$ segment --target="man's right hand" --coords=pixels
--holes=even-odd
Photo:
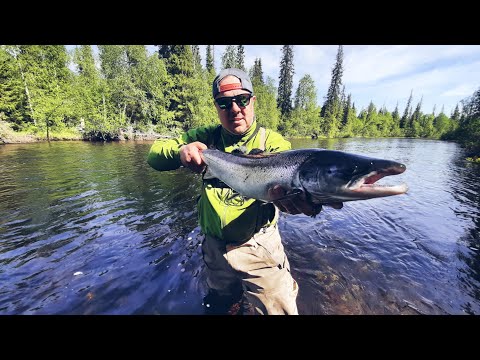
[[[184,145],[180,147],[180,159],[183,165],[193,171],[197,173],[201,173],[204,169],[206,165],[203,160],[199,151],[207,149],[206,145],[202,143],[197,141],[198,142],[193,142],[189,144]]]

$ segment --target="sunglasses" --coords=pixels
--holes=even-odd
[[[232,102],[235,101],[235,102],[239,107],[243,108],[249,105],[252,95],[250,94],[242,94],[231,97],[221,97],[214,100],[218,104],[219,108],[223,110],[228,109],[232,107]]]

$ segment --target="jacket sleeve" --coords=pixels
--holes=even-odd
[[[183,134],[179,137],[174,139],[157,139],[150,148],[147,158],[147,163],[153,168],[160,171],[173,170],[178,168],[183,164],[181,164],[179,151],[181,146],[197,141],[204,143],[208,143],[209,135],[215,127],[201,127],[196,129],[192,129]]]
[[[267,129],[265,145],[265,150],[268,152],[279,152],[289,150],[291,149],[291,143],[288,141],[284,139],[282,135],[276,132]]]

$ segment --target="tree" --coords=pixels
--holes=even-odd
[[[460,119],[460,113],[458,104],[457,104],[451,116],[451,119],[458,122]]]
[[[343,46],[339,45],[336,57],[336,61],[334,66],[332,70],[332,76],[329,88],[327,92],[326,99],[324,104],[322,108],[321,116],[325,118],[328,113],[331,116],[335,116],[339,108],[340,104],[340,86],[342,85],[343,65]]]
[[[159,49],[158,51],[159,55],[159,58],[164,59],[169,59],[173,45],[157,45]]]
[[[266,84],[254,83],[255,92],[257,99],[255,103],[255,117],[259,124],[270,129],[275,130],[278,128],[280,121],[280,113],[276,105],[276,96],[277,90],[274,85],[274,81],[271,77],[267,77],[265,83]],[[258,81],[258,79],[252,79],[252,81]]]
[[[254,62],[254,64],[250,72],[250,76],[255,87],[255,84],[264,84],[262,67],[261,60],[260,58],[256,58]]]
[[[349,94],[346,101],[343,113],[342,122],[342,127],[344,127],[347,125],[349,116],[351,109],[351,94]]]
[[[399,112],[398,103],[397,101],[396,106],[392,114],[392,127],[390,135],[393,136],[401,136],[402,134],[401,130],[400,129],[400,117]]]
[[[197,71],[202,71],[201,58],[199,45],[192,45],[193,64],[194,70]]]
[[[167,70],[172,79],[173,86],[169,95],[170,104],[168,110],[174,112],[174,119],[175,123],[171,124],[174,128],[180,128],[186,131],[193,120],[195,96],[194,92],[195,82],[193,62],[193,55],[190,45],[174,45],[171,51],[171,55],[167,63]]]
[[[206,52],[206,68],[209,73],[215,73],[214,61],[213,54],[213,50],[211,45],[207,45]]]
[[[324,130],[328,138],[336,137],[340,126],[341,108],[340,86],[342,85],[343,65],[343,46],[339,45],[336,57],[336,61],[332,71],[332,79],[326,96],[326,100],[321,110],[321,117],[324,118]]]
[[[478,159],[480,158],[480,88],[475,91],[473,95],[462,100],[462,113],[460,123],[457,129],[453,133],[453,137],[458,140],[466,149],[468,156]]]
[[[12,129],[17,130],[22,128],[24,124],[24,117],[28,116],[28,104],[26,94],[19,67],[16,59],[10,51],[14,51],[12,47],[1,45],[0,48],[0,120],[5,120],[15,125]]]
[[[222,69],[231,68],[232,68],[236,67],[237,57],[235,46],[229,44],[226,48],[222,57]]]
[[[408,123],[408,119],[410,118],[411,109],[411,105],[413,94],[413,90],[412,88],[411,93],[407,101],[407,104],[404,111],[402,118],[400,120],[400,127],[401,129],[405,129]]]
[[[293,62],[293,45],[284,45],[282,49],[282,53],[283,55],[280,64],[279,87],[278,89],[277,106],[280,110],[282,116],[288,116],[292,109],[292,99],[294,67]]]
[[[236,60],[236,67],[244,71],[246,71],[245,64],[244,66],[245,56],[245,50],[243,45],[238,45],[237,49]]]
[[[292,135],[299,135],[303,136],[308,135],[315,137],[319,135],[319,110],[317,103],[316,89],[313,78],[308,73],[300,79],[295,95],[294,106],[289,124],[286,131]]]
[[[103,119],[106,123],[106,107],[103,106],[105,98],[105,91],[106,85],[101,77],[99,72],[95,65],[95,61],[91,45],[82,45],[75,48],[73,52],[73,64],[75,65],[77,72],[74,83],[73,88],[75,103],[75,113],[71,114],[72,119],[77,119],[80,124],[94,134],[96,129],[90,125],[99,122]]]
[[[47,130],[52,126],[61,126],[65,120],[62,112],[63,106],[67,101],[70,96],[69,91],[72,78],[71,72],[68,68],[68,54],[64,45],[22,45],[17,47],[15,52],[17,57],[19,67],[23,76],[25,89],[34,124],[35,131],[39,131]]]
[[[419,121],[421,116],[422,116],[421,109],[423,99],[423,95],[421,99],[415,109],[415,110],[411,116],[410,116],[406,134],[411,137],[413,137],[418,136],[421,131],[419,127],[420,127]]]

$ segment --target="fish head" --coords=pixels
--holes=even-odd
[[[298,179],[302,186],[310,195],[314,202],[324,204],[338,202],[359,200],[403,194],[409,189],[405,184],[390,186],[377,184],[376,182],[386,176],[402,174],[406,169],[405,165],[395,161],[375,158],[338,151],[317,149],[300,167],[298,173]]]

